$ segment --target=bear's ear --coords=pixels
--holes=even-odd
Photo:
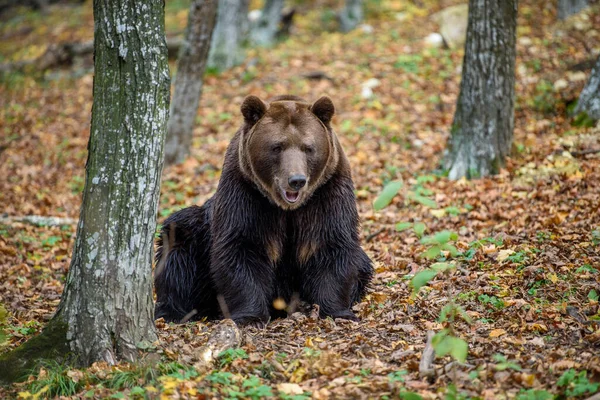
[[[335,108],[331,99],[327,96],[323,96],[316,101],[309,109],[326,125],[330,122],[335,112]]]
[[[245,98],[241,106],[241,111],[243,116],[245,120],[248,124],[253,125],[257,123],[262,117],[266,113],[267,108],[264,102],[259,98],[255,96],[251,95]]]

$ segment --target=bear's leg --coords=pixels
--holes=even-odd
[[[212,257],[215,261],[211,266],[211,271],[217,290],[217,294],[223,315],[232,319],[239,324],[246,325],[263,326],[270,318],[269,308],[273,293],[274,269],[271,261],[262,246],[252,245],[238,241],[213,250]],[[216,257],[215,250],[220,256]]]
[[[302,291],[301,295],[304,300],[310,303],[319,305],[321,317],[343,318],[353,320],[359,320],[351,310],[352,302],[359,283],[358,271],[352,259],[353,252],[348,249],[338,248],[323,248],[304,267],[306,272],[303,278]]]
[[[211,203],[210,199],[203,207],[194,206],[179,211],[168,217],[163,226],[156,256],[155,285],[157,297],[157,302],[155,310],[155,318],[163,317],[166,321],[175,322],[200,319],[206,317],[211,319],[219,316],[216,297],[209,269],[210,259],[209,255],[210,243],[209,216]]]
[[[356,267],[358,274],[356,283],[354,286],[352,297],[352,303],[359,302],[365,294],[366,289],[372,278],[374,271],[371,261],[362,248],[358,247],[351,258],[352,262]]]

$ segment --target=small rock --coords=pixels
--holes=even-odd
[[[370,99],[373,95],[373,91],[372,89],[380,85],[380,81],[378,79],[372,78],[362,84],[361,96],[365,99]]]
[[[436,23],[440,25],[440,32],[449,48],[459,48],[463,46],[466,40],[466,35],[468,20],[468,4],[460,4],[454,6],[448,7],[432,15],[432,18]]]
[[[568,82],[564,79],[560,79],[554,82],[554,86],[553,84],[555,90],[558,91],[565,89],[568,87]]]
[[[587,75],[585,72],[581,71],[576,71],[578,72],[568,73],[568,79],[572,82],[577,82],[586,81],[587,79]]]
[[[408,13],[404,12],[399,12],[395,14],[395,16],[396,20],[402,22],[408,19],[409,17]]]
[[[360,28],[364,33],[368,34],[372,34],[374,31],[374,30],[373,26],[366,24],[362,24],[361,26],[360,24]]]
[[[444,41],[443,36],[439,33],[435,32],[430,34],[424,39],[425,46],[435,48],[440,48],[444,46]]]
[[[531,46],[533,42],[531,38],[524,36],[525,37],[521,37],[518,39],[518,43],[523,46]]]

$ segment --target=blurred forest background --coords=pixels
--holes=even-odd
[[[587,398],[600,390],[600,138],[597,121],[600,86],[600,5],[592,0],[521,0],[517,11],[513,138],[507,142],[508,158],[490,170],[492,177],[468,168],[455,177],[444,153],[454,129],[461,85],[468,10],[466,2],[446,0],[285,1],[219,1],[242,11],[229,14],[231,31],[213,34],[213,48],[204,68],[198,111],[192,112],[192,136],[174,141],[175,126],[169,127],[158,214],[159,223],[172,212],[192,204],[202,204],[216,189],[225,149],[241,122],[239,106],[248,93],[264,98],[291,93],[312,101],[327,94],[338,108],[333,124],[351,163],[361,219],[363,246],[377,266],[372,292],[355,308],[361,323],[315,319],[311,314],[271,322],[265,330],[243,329],[241,347],[223,352],[212,369],[202,365],[201,353],[214,323],[171,325],[157,322],[160,349],[139,363],[110,365],[100,361],[83,370],[49,363],[26,382],[0,390],[0,396],[30,398],[61,396],[104,398],[379,398],[517,398],[522,399]],[[14,349],[41,331],[59,303],[72,254],[84,183],[92,106],[94,21],[91,1],[13,1],[0,3],[0,285],[0,353]],[[166,0],[165,23],[174,96],[178,82],[177,55],[184,43],[190,0]],[[446,332],[447,349],[434,346],[439,357],[423,366],[428,332]],[[587,113],[576,105],[586,86]],[[260,22],[264,15],[277,16],[275,26]],[[215,37],[226,41],[220,54]]]

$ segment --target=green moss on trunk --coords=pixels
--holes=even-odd
[[[67,325],[63,322],[56,318],[51,320],[42,333],[34,337],[15,349],[4,354],[0,355],[0,384],[4,385],[23,380],[38,367],[42,361],[50,360],[59,361],[67,361],[70,350],[66,339]]]

